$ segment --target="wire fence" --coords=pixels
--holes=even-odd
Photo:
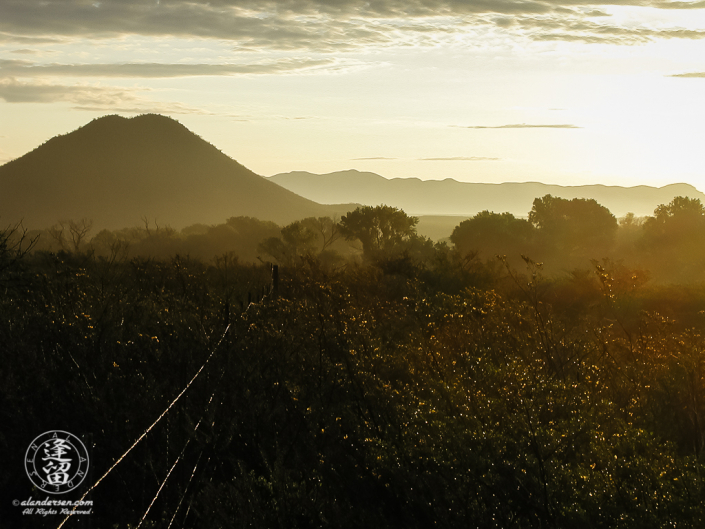
[[[169,436],[174,426],[169,424],[169,420],[176,412],[182,403],[184,408],[188,393],[200,377],[210,377],[211,366],[216,363],[217,354],[224,349],[222,345],[225,340],[232,337],[232,315],[230,306],[226,304],[225,327],[218,339],[205,360],[191,377],[157,417],[113,463],[100,477],[91,484],[67,515],[61,521],[57,528],[71,527],[71,520],[77,519],[76,512],[87,498],[91,494],[112,474],[135,453],[138,446],[145,443],[149,436],[160,426],[164,428],[162,439],[166,439],[166,454],[173,452],[168,445],[173,435]],[[196,437],[205,419],[219,400],[218,395],[223,389],[222,383],[227,370],[227,362],[221,362],[219,374],[207,401],[200,407],[201,412],[196,425],[187,429],[188,434],[185,439],[178,440],[182,445],[176,457],[165,465],[168,469],[161,479],[157,479],[158,485],[137,524],[136,529],[141,528],[178,466],[186,466],[187,460],[194,461],[193,467],[181,472],[180,477],[186,482],[178,494],[179,500],[173,511],[168,527],[172,526],[175,522],[200,468],[208,466],[212,462],[212,457],[206,457],[205,463],[201,464],[205,450],[203,446],[194,457],[189,457],[188,449]],[[279,291],[279,270],[277,265],[271,265],[271,282],[248,292],[246,305],[244,299],[237,301],[240,311],[239,315],[246,313],[252,306],[277,298]],[[185,521],[190,509],[190,502],[181,518]],[[145,483],[141,488],[145,491]],[[159,450],[159,446],[152,449]]]

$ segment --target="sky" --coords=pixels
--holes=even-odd
[[[17,158],[55,135],[67,133],[107,113],[131,116],[153,112],[171,116],[256,173],[266,176],[289,171],[328,172],[351,169],[375,172],[389,178],[410,177],[492,183],[534,181],[565,185],[662,185],[683,182],[705,191],[702,151],[705,134],[705,1],[623,0],[262,0],[0,0],[0,164]]]

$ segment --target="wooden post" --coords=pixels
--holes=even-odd
[[[278,265],[272,265],[272,295],[275,299],[278,295],[279,279],[278,269]]]

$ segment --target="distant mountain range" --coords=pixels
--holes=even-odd
[[[53,138],[27,154],[0,167],[0,228],[23,219],[24,225],[31,228],[46,228],[61,220],[93,219],[95,231],[103,228],[116,229],[140,225],[142,217],[178,229],[195,223],[218,224],[233,216],[250,216],[283,224],[310,216],[340,216],[356,206],[324,206],[297,195],[254,173],[227,156],[171,118],[152,114],[129,119],[113,115],[97,119],[71,133]]]
[[[23,219],[25,227],[43,229],[63,220],[91,219],[94,224],[94,233],[103,228],[116,229],[140,225],[144,219],[179,229],[194,224],[218,224],[233,216],[250,216],[284,225],[309,216],[339,217],[361,204],[370,205],[387,204],[421,217],[419,233],[437,239],[448,237],[459,222],[484,210],[527,216],[534,198],[549,194],[565,198],[593,198],[619,216],[632,212],[639,216],[652,214],[655,206],[669,202],[678,195],[705,200],[705,196],[690,185],[676,184],[658,188],[642,186],[628,188],[598,185],[567,187],[537,183],[514,183],[494,184],[464,183],[449,179],[441,181],[424,181],[414,178],[390,180],[373,173],[352,170],[320,175],[302,172],[280,174],[267,178],[258,175],[236,162],[171,118],[149,113],[129,119],[114,115],[102,117],[68,134],[53,138],[27,154],[0,167],[0,228]]]
[[[450,179],[438,181],[425,181],[415,178],[401,178],[387,179],[375,173],[349,170],[325,174],[315,174],[299,171],[273,175],[269,179],[287,189],[316,202],[330,204],[344,201],[370,205],[384,204],[400,208],[412,215],[450,215],[470,217],[481,211],[510,212],[516,216],[527,217],[534,199],[549,194],[566,199],[579,198],[593,198],[619,218],[629,212],[639,216],[652,215],[657,205],[669,203],[676,195],[699,199],[705,203],[705,195],[689,184],[673,184],[658,188],[646,186],[626,187],[598,185],[570,186],[549,185],[535,182],[490,184],[482,183],[465,183]]]

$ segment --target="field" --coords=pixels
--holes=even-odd
[[[592,263],[592,269],[552,277],[528,257],[520,268],[501,260],[463,259],[438,244],[425,262],[404,254],[332,263],[307,255],[280,269],[275,289],[270,264],[247,264],[227,255],[209,262],[177,256],[163,259],[64,251],[28,253],[16,261],[6,245],[0,281],[0,391],[2,423],[0,451],[17,456],[0,477],[3,496],[24,499],[29,489],[21,457],[38,429],[69,431],[86,441],[92,463],[80,493],[93,502],[90,527],[465,527],[697,527],[705,520],[702,455],[705,441],[702,316],[705,291],[700,285],[649,284],[636,272],[608,260]],[[47,519],[23,516],[7,502],[1,517],[15,527],[47,527]],[[87,527],[85,519],[74,515],[64,527]]]

